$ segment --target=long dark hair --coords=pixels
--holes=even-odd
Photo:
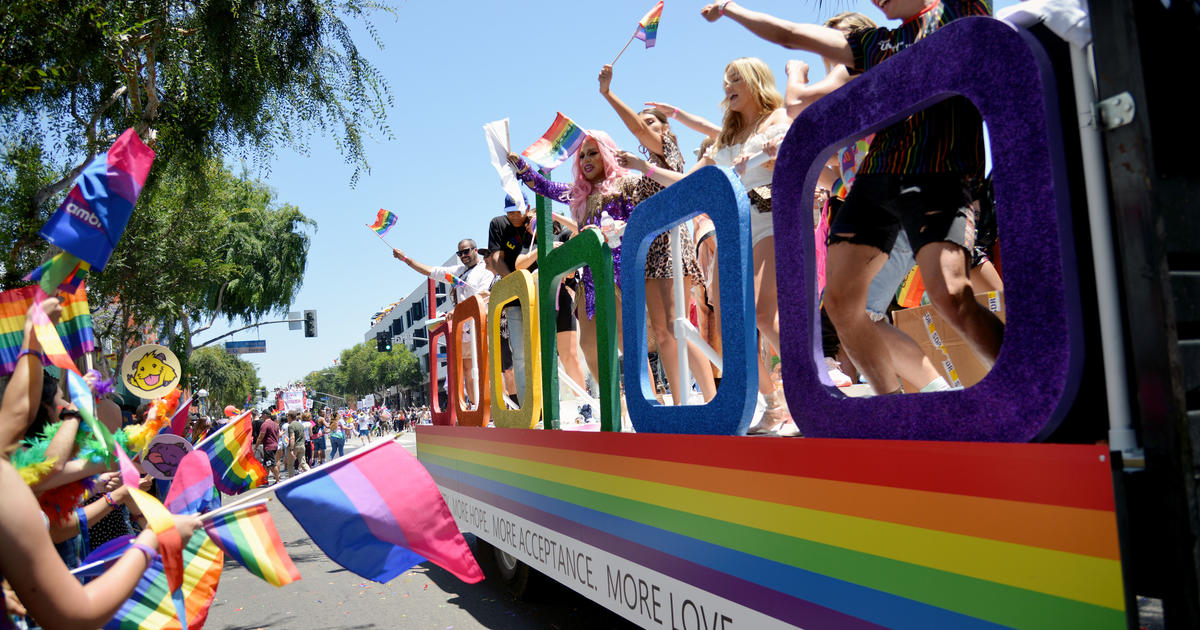
[[[657,108],[647,108],[638,113],[639,115],[650,114],[654,116],[661,124],[669,126],[668,117],[666,114]],[[647,148],[643,145],[639,144],[639,152],[643,154],[648,160],[656,157],[662,162],[658,166],[669,167],[665,155],[660,155],[654,154]],[[664,143],[668,139],[678,147],[678,142],[676,137],[669,129],[663,136]]]

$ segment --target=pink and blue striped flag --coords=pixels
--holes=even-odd
[[[123,132],[109,150],[96,156],[77,178],[74,186],[58,209],[40,231],[42,237],[89,264],[97,271],[103,271],[128,221],[155,157],[154,151],[147,147],[132,128]]]
[[[215,508],[219,503],[214,504],[214,490],[213,471],[208,456],[204,451],[194,450],[186,454],[180,461],[163,504],[174,514],[186,514],[203,513]]]
[[[586,136],[584,130],[568,117],[558,112],[555,120],[545,134],[521,153],[524,156],[546,169],[552,169],[562,164],[573,153],[581,147]]]
[[[647,49],[654,46],[656,42],[656,38],[661,17],[664,6],[663,0],[660,0],[642,19],[634,36],[644,42]]]
[[[422,464],[401,445],[390,440],[378,447],[362,450],[279,487],[275,494],[318,546],[339,565],[365,578],[384,583],[422,562],[430,561],[468,583],[480,582],[484,576],[435,483]]]

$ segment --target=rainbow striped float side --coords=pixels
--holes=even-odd
[[[418,427],[418,457],[438,482],[461,526],[642,626],[708,627],[899,628],[1122,628],[1126,619],[1110,464],[1104,446],[911,442],[593,433],[457,427]]]

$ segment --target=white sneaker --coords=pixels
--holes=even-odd
[[[825,364],[829,375],[834,385],[838,387],[850,387],[853,383],[849,376],[842,372],[840,368],[841,364],[832,357],[825,357]]]

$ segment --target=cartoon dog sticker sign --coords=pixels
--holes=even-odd
[[[166,395],[172,391],[180,378],[180,364],[176,356],[166,347],[154,344],[148,344],[139,347],[130,352],[124,360],[121,373],[124,383],[133,394],[145,399],[156,399]]]

